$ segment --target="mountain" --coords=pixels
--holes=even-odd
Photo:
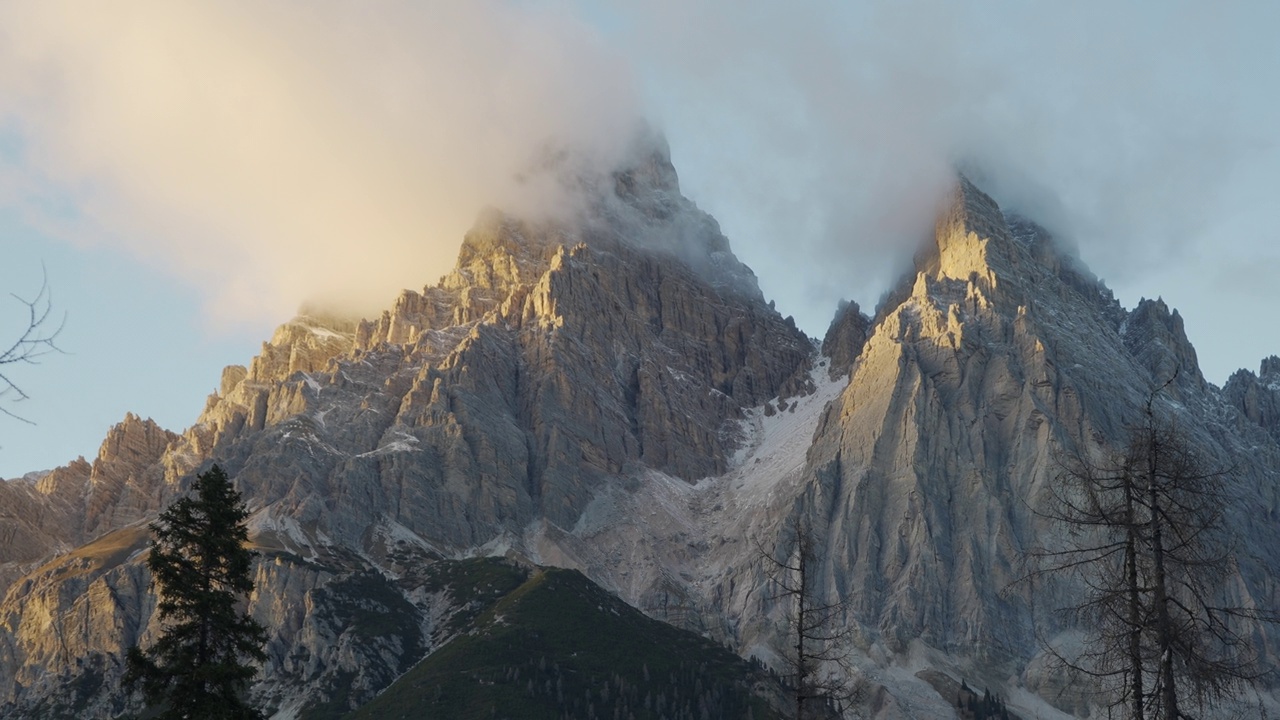
[[[1275,608],[1279,599],[1280,360],[1264,361],[1260,377],[1241,371],[1221,390],[1204,380],[1178,314],[1157,299],[1128,310],[1040,226],[1007,211],[963,177],[910,271],[869,317],[853,303],[841,307],[820,346],[775,311],[710,217],[683,196],[664,144],[649,137],[622,168],[604,175],[564,174],[581,202],[570,217],[529,219],[489,210],[464,238],[455,269],[433,286],[405,292],[377,319],[301,316],[282,326],[249,365],[228,367],[196,423],[178,436],[132,416],[112,431],[97,459],[0,485],[0,526],[13,539],[1,552],[0,700],[6,717],[112,717],[132,708],[117,688],[123,647],[155,638],[154,599],[147,592],[145,523],[214,461],[233,477],[252,508],[251,540],[261,554],[249,609],[272,633],[255,698],[282,718],[336,716],[372,703],[394,703],[446,678],[441,668],[485,661],[529,625],[502,627],[485,614],[537,576],[611,608],[611,595],[655,618],[773,664],[786,624],[759,560],[760,546],[788,547],[787,526],[808,517],[824,552],[815,585],[824,597],[847,600],[852,654],[872,689],[866,710],[878,717],[954,717],[952,702],[933,689],[962,678],[998,690],[1025,716],[1086,711],[1089,702],[1050,667],[1040,639],[1069,644],[1078,633],[1053,612],[1081,591],[1069,583],[1025,583],[1026,553],[1058,531],[1036,513],[1065,454],[1119,444],[1155,388],[1177,377],[1156,399],[1208,458],[1232,468],[1237,501],[1227,512],[1240,537],[1229,589],[1238,604]],[[439,573],[466,558],[503,556],[534,573],[518,578],[498,570],[442,584]],[[1265,658],[1278,657],[1274,631],[1255,629]],[[474,639],[464,662],[454,657],[464,626]],[[634,671],[618,658],[612,670],[634,685]]]
[[[403,573],[388,553],[405,543],[441,555],[485,554],[536,528],[572,528],[601,489],[651,468],[689,481],[726,471],[740,439],[736,418],[773,397],[807,392],[812,342],[764,301],[751,271],[734,258],[716,222],[683,197],[663,143],[641,145],[629,166],[602,178],[573,177],[584,207],[572,221],[526,221],[490,210],[465,237],[455,270],[434,286],[403,293],[382,317],[361,322],[302,316],[281,327],[247,367],[229,367],[194,426],[134,453],[109,439],[92,467],[78,462],[41,480],[37,487],[13,486],[13,508],[44,503],[72,518],[109,493],[109,519],[82,528],[58,518],[20,529],[38,542],[4,560],[15,580],[0,607],[0,683],[12,715],[42,716],[55,702],[74,714],[107,716],[126,708],[115,689],[121,648],[156,636],[143,566],[144,521],[181,491],[197,471],[216,460],[233,476],[253,509],[252,538],[262,552],[251,610],[274,634],[259,696],[270,707],[292,707],[346,693],[354,708],[420,660],[447,602],[419,589],[393,593],[388,583]],[[367,602],[400,619],[406,634],[362,635],[343,608]],[[131,417],[112,434],[151,436]],[[119,479],[106,471],[133,462]],[[82,678],[107,678],[103,689]]]
[[[496,588],[487,599],[472,603],[479,611],[474,621],[458,626],[453,638],[351,716],[357,720],[402,716],[413,711],[449,718],[489,718],[496,712],[509,717],[546,718],[577,717],[696,718],[700,717],[781,718],[767,700],[777,700],[782,691],[778,682],[716,643],[649,618],[573,570],[525,568],[492,558],[459,562],[448,567],[452,588]]]

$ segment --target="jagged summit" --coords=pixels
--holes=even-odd
[[[1263,359],[1260,366],[1260,377],[1267,379],[1269,382],[1280,381],[1280,356],[1273,355]]]
[[[829,376],[834,378],[846,375],[864,346],[871,329],[871,319],[864,314],[856,302],[848,301],[841,301],[824,337],[821,347],[821,353],[830,360]]]
[[[621,168],[582,181],[578,214],[568,218],[487,211],[464,238],[455,269],[435,284],[405,292],[380,316],[357,322],[306,314],[282,326],[247,365],[228,367],[197,423],[176,437],[130,415],[111,435],[93,464],[81,460],[31,483],[0,484],[0,530],[25,545],[1,548],[0,715],[114,717],[130,709],[117,691],[122,649],[156,632],[146,589],[144,523],[200,469],[217,461],[235,478],[252,511],[252,539],[263,555],[249,609],[273,634],[255,698],[289,719],[345,711],[371,698],[448,640],[450,618],[470,605],[431,579],[442,558],[502,554],[577,570],[647,613],[767,659],[785,624],[751,539],[786,539],[786,523],[804,513],[826,552],[814,584],[827,597],[847,600],[852,654],[875,689],[880,717],[949,717],[955,710],[906,666],[977,679],[1021,702],[1046,702],[1083,714],[1089,700],[1060,690],[1036,636],[1068,641],[1076,630],[1051,611],[1079,587],[1018,584],[1026,551],[1054,531],[1036,511],[1065,452],[1105,452],[1124,442],[1128,425],[1175,366],[1181,380],[1157,401],[1191,436],[1200,452],[1234,467],[1244,511],[1228,511],[1246,546],[1227,585],[1236,605],[1275,603],[1280,556],[1280,357],[1263,361],[1261,377],[1242,370],[1221,392],[1201,379],[1179,315],[1157,300],[1128,311],[1040,225],[1011,213],[962,176],[915,266],[869,319],[854,303],[839,308],[817,356],[813,342],[772,309],[711,218],[683,196],[664,146],[649,146]],[[1274,637],[1259,629],[1268,657],[1280,656]]]
[[[677,173],[670,156],[670,148],[664,136],[650,127],[639,128],[619,158],[610,167],[602,167],[598,158],[581,157],[571,150],[561,149],[547,152],[539,167],[527,175],[526,182],[539,179],[553,183],[558,189],[557,209],[528,213],[486,210],[464,244],[461,261],[471,254],[465,246],[473,241],[483,248],[492,240],[494,227],[513,222],[523,229],[515,241],[529,246],[531,259],[545,254],[537,251],[538,246],[582,243],[605,250],[618,244],[675,257],[716,286],[759,297],[760,293],[755,274],[735,257],[717,222],[682,194]]]
[[[917,255],[915,269],[884,300],[860,348],[844,348],[841,357],[854,356],[847,386],[822,415],[805,462],[805,488],[792,512],[822,519],[831,565],[826,586],[847,596],[865,644],[904,654],[916,641],[989,667],[1042,652],[1032,629],[1070,632],[1044,610],[1054,604],[1016,581],[1025,571],[1021,558],[1049,528],[1034,510],[1066,452],[1099,453],[1124,442],[1128,425],[1140,417],[1146,400],[1179,368],[1179,383],[1157,397],[1157,407],[1189,431],[1202,452],[1241,473],[1241,502],[1233,517],[1245,524],[1255,507],[1276,513],[1280,447],[1253,431],[1234,430],[1242,420],[1202,378],[1178,314],[1159,301],[1146,301],[1126,312],[1108,289],[1033,222],[1005,211],[967,179],[960,178],[930,243]],[[1269,574],[1280,560],[1269,547],[1243,562],[1238,589],[1246,604],[1274,596]],[[1246,418],[1275,432],[1273,396],[1249,374],[1238,375],[1237,404]],[[1030,669],[1021,679],[1027,688],[1050,687],[1055,680]],[[1245,448],[1255,448],[1247,462],[1238,459]],[[731,579],[739,587],[751,584],[739,574]]]
[[[1199,391],[1207,390],[1208,385],[1199,366],[1196,352],[1186,335],[1182,317],[1176,309],[1170,309],[1161,297],[1154,300],[1143,298],[1127,317],[1122,329],[1126,346],[1134,356],[1150,373],[1153,378],[1163,378],[1174,381],[1181,387],[1192,386]]]
[[[996,283],[996,272],[1006,273],[1012,270],[1013,254],[1012,237],[1003,214],[995,201],[975,186],[963,175],[959,175],[945,208],[939,215],[936,225],[932,252],[917,258],[917,271],[931,274],[938,278],[961,280],[977,279],[993,287]]]
[[[1245,369],[1238,370],[1229,378],[1223,389],[1223,397],[1251,423],[1259,427],[1280,442],[1280,356],[1271,356],[1262,360],[1259,373],[1255,375],[1252,371]]]
[[[91,540],[92,536],[61,536],[14,560],[4,581],[28,572],[23,592],[11,592],[0,610],[14,631],[0,638],[0,700],[38,717],[56,684],[82,671],[69,658],[89,655],[107,677],[119,675],[111,659],[152,630],[152,617],[137,588],[143,568],[133,550],[145,533],[126,524],[157,510],[199,470],[215,460],[233,476],[253,511],[254,543],[284,553],[260,571],[254,613],[278,633],[260,693],[272,703],[323,698],[339,685],[381,688],[422,657],[420,640],[359,638],[359,628],[328,624],[349,580],[360,588],[394,570],[386,554],[398,542],[444,554],[467,554],[503,538],[546,537],[540,551],[555,556],[556,537],[578,527],[595,498],[621,482],[633,486],[655,472],[689,485],[727,471],[742,440],[740,422],[750,408],[808,391],[813,342],[763,300],[753,273],[737,260],[715,221],[682,196],[664,142],[650,142],[618,170],[580,180],[577,214],[525,216],[486,210],[463,240],[455,269],[434,285],[403,292],[381,316],[356,322],[312,313],[283,324],[247,365],[228,367],[196,423],[179,437],[137,431],[128,420],[124,435],[165,440],[135,475],[147,481],[95,515],[96,541],[131,550],[87,574],[68,574],[70,556],[43,568],[19,564]],[[70,577],[103,586],[89,611],[111,619],[112,632],[77,631],[70,656],[27,611],[33,602],[57,606],[56,615],[81,612],[58,604]],[[437,600],[422,593],[395,601],[428,626]],[[93,691],[98,715],[119,711],[113,681]],[[119,466],[114,449],[94,465]],[[127,455],[130,444],[113,441],[109,446]],[[145,493],[148,503],[124,501]]]
[[[878,324],[913,296],[934,294],[951,302],[996,303],[1007,313],[1072,294],[1083,297],[1118,328],[1125,314],[1111,291],[1058,242],[1049,231],[1028,218],[1003,210],[993,199],[962,174],[957,174],[955,184],[937,215],[933,236],[924,240],[914,256],[912,268],[884,294],[876,308],[874,324]]]

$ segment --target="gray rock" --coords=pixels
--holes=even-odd
[[[1077,632],[1052,611],[1080,593],[1070,582],[1023,584],[1026,552],[1057,532],[1035,513],[1064,453],[1112,448],[1176,366],[1179,381],[1156,401],[1213,461],[1232,467],[1237,504],[1227,512],[1243,543],[1229,589],[1238,603],[1275,608],[1280,601],[1280,447],[1277,430],[1280,359],[1264,362],[1262,377],[1238,373],[1221,393],[1202,378],[1178,315],[1156,300],[1126,313],[1110,291],[1032,221],[1009,214],[963,177],[912,272],[888,294],[871,320],[850,304],[834,320],[819,355],[811,341],[772,309],[711,218],[682,196],[663,145],[651,143],[625,168],[603,179],[568,176],[584,200],[576,221],[526,220],[489,210],[464,239],[456,268],[436,285],[403,293],[381,317],[361,321],[302,316],[283,326],[246,367],[229,367],[196,424],[177,437],[131,416],[113,432],[92,465],[81,460],[35,481],[0,485],[6,594],[0,610],[0,697],[6,717],[39,717],[59,708],[82,717],[110,717],[130,707],[115,687],[125,646],[156,634],[143,558],[144,523],[212,461],[225,466],[254,510],[252,540],[262,552],[249,608],[272,630],[268,662],[254,692],[268,706],[287,710],[314,701],[352,708],[436,646],[443,620],[458,608],[420,576],[440,556],[508,553],[542,563],[575,567],[644,611],[767,658],[784,625],[758,561],[762,544],[786,553],[788,521],[805,512],[826,550],[817,586],[830,599],[847,598],[854,650],[886,717],[912,714],[917,677],[893,672],[895,662],[922,665],[1052,696],[1063,683],[1047,666],[1036,634],[1067,639]],[[1274,631],[1258,628],[1265,655],[1278,656]],[[365,612],[389,619],[372,633]],[[1075,696],[1061,701],[1083,711],[1088,700]]]

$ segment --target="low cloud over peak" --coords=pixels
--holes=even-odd
[[[112,243],[208,288],[210,317],[221,322],[280,320],[306,301],[370,312],[383,306],[398,289],[431,282],[451,267],[460,239],[483,205],[548,204],[555,197],[528,197],[532,184],[514,180],[548,144],[571,144],[605,165],[623,153],[640,114],[629,70],[588,27],[564,11],[486,0],[464,3],[351,3],[143,2],[115,4],[49,3],[5,5],[0,14],[0,115],[3,119],[6,184],[45,207],[75,207],[75,215],[55,211],[43,219],[82,240]]]
[[[1237,280],[1279,262],[1270,210],[1279,183],[1280,61],[1273,48],[1280,4],[997,0],[814,0],[801,3],[549,0],[248,2],[244,0],[134,1],[92,4],[53,1],[0,4],[0,190],[70,237],[113,244],[208,288],[212,318],[277,322],[306,300],[368,312],[384,306],[398,289],[430,283],[450,267],[461,237],[484,204],[547,213],[564,201],[556,182],[518,182],[549,147],[572,146],[606,170],[626,152],[642,115],[657,123],[668,139],[684,192],[719,220],[738,257],[758,271],[762,290],[811,333],[821,333],[840,297],[871,306],[925,238],[958,165],[980,168],[985,191],[1078,244],[1081,256],[1129,304],[1160,293],[1182,309],[1197,346],[1237,346],[1246,359],[1276,352],[1268,339],[1236,337],[1215,317],[1280,304],[1277,284]],[[1242,362],[1204,352],[1207,372],[1218,380]]]
[[[615,3],[628,23],[631,56],[648,66],[646,92],[661,112],[688,194],[719,218],[742,259],[762,272],[762,287],[812,332],[821,330],[840,296],[871,304],[932,226],[930,211],[949,186],[957,164],[982,168],[986,189],[1002,202],[1077,240],[1083,256],[1133,303],[1160,269],[1224,244],[1208,239],[1242,217],[1265,233],[1264,216],[1241,188],[1280,184],[1275,128],[1280,119],[1274,88],[1280,81],[1280,66],[1270,34],[1280,20],[1280,7],[1263,3],[1101,2],[1050,3],[1019,0],[961,3],[944,0],[822,0],[792,4],[656,1]]]

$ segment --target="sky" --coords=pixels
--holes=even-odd
[[[402,288],[430,285],[451,268],[463,233],[487,204],[522,213],[551,213],[566,202],[556,188],[517,180],[552,146],[569,146],[600,169],[615,165],[640,127],[658,128],[668,140],[685,194],[717,218],[739,257],[756,271],[765,294],[812,335],[820,337],[841,298],[871,307],[906,266],[957,166],[969,170],[1002,204],[1034,217],[1059,235],[1131,307],[1142,297],[1161,296],[1181,312],[1208,379],[1216,383],[1280,350],[1274,319],[1280,304],[1280,260],[1274,211],[1280,188],[1280,59],[1271,34],[1280,21],[1280,4],[1265,2],[1039,2],[1032,0],[835,0],[788,3],[652,0],[282,2],[129,0],[109,4],[0,2],[0,328],[20,332],[25,306],[47,280],[63,352],[2,369],[30,398],[3,406],[28,422],[0,415],[0,477],[15,477],[94,455],[108,427],[130,411],[178,431],[194,422],[225,365],[247,363],[273,329],[305,304],[378,314]]]

